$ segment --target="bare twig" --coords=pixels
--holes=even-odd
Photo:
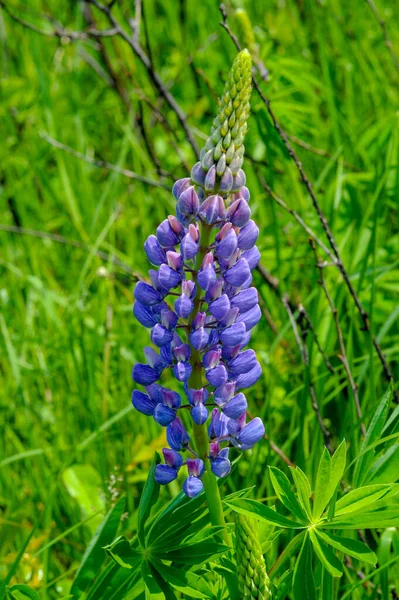
[[[331,364],[326,354],[321,346],[320,342],[317,335],[310,317],[305,308],[302,304],[298,304],[298,310],[299,314],[306,322],[307,326],[312,333],[314,340],[319,351],[328,369],[331,373],[335,373],[335,369]]]
[[[311,199],[319,220],[334,254],[336,259],[335,262],[363,321],[364,328],[371,337],[373,344],[383,368],[384,375],[387,380],[392,381],[393,377],[389,366],[376,337],[371,330],[368,315],[361,302],[352,284],[348,273],[342,261],[338,247],[327,220],[320,206],[310,181],[303,167],[290,142],[286,133],[281,126],[271,106],[270,100],[265,96],[259,86],[257,81],[253,76],[253,85],[262,101],[264,103],[275,128],[287,151],[297,168],[302,182],[305,186]],[[222,20],[221,25],[226,31],[238,50],[242,50],[237,37],[230,28],[227,22],[227,11],[222,3],[220,9],[222,16]],[[394,396],[396,403],[399,403],[399,394],[398,390],[394,390]]]
[[[25,235],[42,239],[47,239],[60,244],[66,245],[85,250],[92,251],[92,247],[77,240],[66,238],[58,234],[51,233],[33,229],[3,224],[0,224],[0,231]],[[120,268],[135,280],[144,280],[144,278],[138,273],[132,270],[130,266],[111,254],[100,250],[96,250],[95,253],[98,257]]]
[[[104,168],[120,174],[129,178],[151,186],[165,189],[171,192],[171,186],[164,183],[149,179],[137,174],[130,170],[118,166],[103,160],[93,158],[75,150],[64,144],[52,138],[46,134],[42,133],[41,137],[52,146],[64,151],[79,159],[99,168]]]
[[[338,355],[345,369],[354,400],[356,412],[358,418],[360,422],[361,429],[364,436],[366,435],[366,429],[362,421],[363,418],[358,394],[358,390],[351,371],[347,355],[342,332],[339,321],[338,312],[332,297],[327,287],[323,273],[324,265],[322,261],[318,258],[316,246],[313,239],[310,238],[309,242],[314,254],[316,262],[316,265],[319,271],[320,277],[319,283],[323,290],[326,297],[333,316],[341,354]]]
[[[392,43],[388,34],[386,22],[381,18],[377,8],[373,0],[366,0],[366,1],[370,8],[373,13],[376,20],[379,24],[382,30],[385,42],[385,46],[386,45],[389,51],[395,67],[399,74],[399,60],[394,51]]]
[[[93,28],[87,31],[72,31],[64,28],[54,20],[52,20],[54,27],[50,30],[46,30],[42,29],[13,13],[4,1],[0,0],[0,6],[9,16],[13,21],[34,32],[47,37],[53,37],[73,41],[79,40],[84,41],[90,40],[93,37],[112,37],[118,34],[118,32],[114,27],[106,30],[100,30]]]
[[[280,206],[287,212],[292,215],[309,236],[311,236],[320,247],[328,256],[335,265],[337,260],[331,251],[327,247],[314,233],[297,212],[289,207],[285,202],[285,201],[278,197],[266,182],[263,177],[259,172],[258,174],[260,183],[265,190],[276,202]]]
[[[189,126],[187,122],[187,118],[172,94],[167,88],[159,75],[153,67],[151,61],[138,42],[123,29],[112,13],[111,6],[102,4],[97,0],[87,0],[92,4],[106,16],[112,26],[116,30],[116,34],[124,40],[130,47],[136,56],[144,66],[151,80],[158,91],[175,113],[185,132],[187,139],[194,151],[195,155],[199,158],[199,149]]]
[[[333,454],[333,449],[331,441],[332,437],[330,432],[326,426],[321,415],[320,408],[310,373],[309,357],[305,343],[304,344],[298,329],[296,320],[292,311],[288,296],[284,295],[282,300],[287,312],[301,356],[303,363],[307,368],[309,373],[309,390],[313,409],[326,446],[331,455]]]

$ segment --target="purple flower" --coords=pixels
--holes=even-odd
[[[178,200],[182,192],[190,186],[191,184],[190,178],[182,178],[184,179],[177,180],[173,186],[172,191],[172,193],[176,199],[177,200]]]
[[[243,393],[239,393],[230,400],[224,405],[222,409],[224,414],[231,419],[238,419],[242,414],[246,412],[247,408],[247,401]]]
[[[239,309],[240,313],[243,313],[254,307],[258,302],[258,293],[255,287],[251,287],[240,292],[234,296],[231,300],[231,306]]]
[[[179,361],[174,367],[173,371],[175,376],[178,381],[184,382],[188,381],[189,378],[192,372],[192,366],[191,364],[187,362],[183,362]]]
[[[244,227],[240,229],[238,236],[238,247],[242,250],[250,250],[255,244],[258,238],[259,234],[259,229],[253,220],[250,220]]]
[[[170,248],[176,246],[179,242],[179,235],[175,232],[170,223],[169,219],[165,219],[158,227],[156,231],[156,236],[159,243],[163,248]]]
[[[208,416],[208,411],[204,404],[200,403],[199,403],[191,409],[191,415],[194,422],[198,425],[202,425],[207,422]]]
[[[158,464],[155,469],[155,479],[159,484],[164,485],[168,484],[177,478],[179,472],[174,468],[170,466],[163,464]]]
[[[132,394],[132,403],[135,409],[148,416],[152,416],[156,405],[156,402],[153,400],[146,394],[138,390],[134,390]]]
[[[190,342],[194,349],[197,350],[203,350],[207,345],[209,339],[209,335],[206,330],[202,327],[190,334]]]
[[[251,369],[248,373],[244,373],[238,376],[236,380],[236,388],[239,389],[251,387],[253,385],[258,381],[262,374],[261,365],[257,362],[255,367]]]
[[[150,328],[154,326],[157,322],[157,318],[152,311],[151,307],[143,305],[142,303],[136,300],[135,304],[134,302],[133,312],[137,320],[145,327]]]
[[[151,340],[156,346],[160,348],[168,344],[172,341],[173,337],[173,333],[160,324],[156,324],[152,330],[151,336]]]
[[[220,339],[222,343],[229,347],[237,346],[237,345],[242,343],[244,339],[246,333],[246,329],[245,324],[240,322],[241,323],[236,323],[230,327],[224,330],[220,335]]]
[[[240,258],[225,274],[225,279],[232,287],[236,288],[241,287],[251,274],[249,266],[247,261],[243,258]]]
[[[248,203],[243,199],[241,198],[234,201],[230,206],[227,212],[227,217],[231,222],[234,225],[238,227],[243,227],[247,224],[249,220],[251,215],[251,211]]]
[[[258,304],[252,308],[245,312],[240,314],[237,318],[237,323],[244,323],[247,331],[253,328],[259,321],[261,317],[261,311]]]
[[[161,295],[151,286],[144,282],[140,281],[135,285],[134,295],[135,299],[141,303],[142,305],[149,306],[159,303],[162,299]]]
[[[226,369],[224,365],[219,365],[207,371],[206,376],[207,381],[213,386],[218,387],[222,386],[226,383],[228,378],[228,374]]]
[[[166,256],[165,252],[162,248],[157,239],[155,235],[150,235],[147,239],[144,245],[145,250],[148,258],[151,263],[156,266],[159,266],[166,262]]]
[[[265,430],[264,425],[262,421],[258,416],[249,422],[238,434],[236,437],[236,442],[241,450],[246,450],[251,448],[265,435]]]
[[[132,376],[134,381],[140,385],[147,386],[153,383],[159,379],[160,375],[158,371],[148,365],[138,363],[134,366]]]
[[[202,460],[200,459],[187,459],[187,466],[188,472],[190,476],[198,477],[202,477],[204,470],[204,464]]]
[[[233,375],[239,375],[245,373],[249,371],[257,365],[256,353],[251,349],[240,353],[234,358],[229,362],[229,369],[232,371]]]
[[[195,215],[198,211],[200,205],[198,197],[196,192],[194,186],[190,186],[181,193],[179,197],[178,203],[178,207],[180,211],[183,215]]]
[[[160,425],[165,427],[172,423],[176,418],[176,411],[169,407],[161,403],[156,405],[153,416],[155,421],[159,423]]]
[[[163,288],[168,291],[175,287],[180,283],[181,279],[181,274],[176,271],[165,264],[162,264],[159,270],[159,275],[158,280],[159,284]]]
[[[226,294],[223,294],[218,298],[209,304],[209,311],[212,316],[217,320],[221,319],[226,315],[230,308],[230,300]]]
[[[230,472],[231,468],[231,464],[228,458],[229,450],[228,448],[223,448],[215,457],[211,457],[211,469],[214,474],[219,478],[226,477]]]
[[[193,498],[200,494],[203,489],[203,485],[202,481],[198,478],[193,476],[188,476],[183,485],[183,491],[189,498]]]
[[[178,451],[187,446],[189,442],[189,436],[187,432],[179,418],[177,417],[167,428],[166,432],[168,444],[173,450]]]

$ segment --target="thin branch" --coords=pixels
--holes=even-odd
[[[186,134],[187,139],[194,151],[195,155],[199,158],[199,149],[189,126],[187,122],[187,118],[174,97],[164,84],[160,76],[154,69],[149,58],[140,45],[132,36],[128,35],[115,18],[109,5],[103,5],[97,0],[87,0],[92,4],[106,16],[119,37],[121,37],[130,47],[136,56],[146,69],[151,80],[158,91],[175,113],[183,128]]]
[[[51,233],[33,229],[9,225],[4,224],[0,224],[0,231],[25,235],[42,239],[47,239],[57,243],[89,251],[94,250],[91,246],[74,239],[66,238],[58,234]],[[135,280],[144,280],[143,276],[133,270],[130,266],[111,254],[97,249],[94,254],[105,261],[110,262],[121,269]]]
[[[338,355],[345,369],[354,400],[356,413],[359,420],[363,436],[366,436],[366,429],[362,421],[363,418],[360,403],[357,386],[354,380],[350,367],[347,355],[342,332],[339,321],[338,312],[332,297],[327,287],[323,273],[324,265],[322,261],[318,258],[317,251],[314,241],[311,237],[309,242],[314,254],[316,262],[316,265],[319,271],[320,277],[319,283],[323,290],[328,302],[331,311],[333,315],[338,340],[341,354]]]
[[[325,363],[329,371],[333,374],[335,373],[335,369],[331,364],[326,354],[321,346],[320,342],[317,335],[310,317],[305,308],[302,304],[298,304],[298,309],[299,315],[305,320],[307,325],[309,329],[312,333],[314,340],[319,351],[322,356]]]
[[[129,178],[154,187],[162,188],[171,192],[171,186],[158,181],[152,180],[137,174],[130,170],[118,166],[103,160],[93,158],[75,150],[64,144],[52,138],[45,133],[40,134],[42,138],[51,145],[68,153],[77,158],[97,167],[113,171]]]
[[[379,24],[382,30],[385,42],[385,46],[386,45],[389,51],[395,67],[399,74],[399,60],[394,51],[392,43],[388,34],[386,22],[380,17],[378,10],[376,6],[372,0],[366,0],[366,1],[370,8],[373,13],[376,20]]]
[[[104,30],[100,30],[93,28],[87,31],[72,31],[64,28],[54,20],[52,20],[54,28],[50,30],[44,30],[14,14],[3,0],[0,0],[0,6],[9,16],[13,21],[30,30],[43,36],[67,39],[71,41],[85,41],[89,40],[93,37],[115,37],[119,33],[115,27]]]
[[[309,390],[313,409],[326,446],[331,455],[333,454],[333,449],[331,441],[332,437],[330,432],[326,426],[321,415],[320,408],[310,373],[309,357],[306,346],[303,341],[298,329],[296,320],[292,311],[288,296],[284,295],[282,300],[287,312],[301,356],[304,365],[307,367],[309,375]]]
[[[310,196],[316,213],[334,254],[336,258],[335,262],[359,312],[363,322],[364,328],[371,337],[373,344],[383,368],[385,377],[389,382],[394,378],[376,337],[371,330],[368,315],[363,306],[350,280],[349,274],[343,264],[338,247],[327,220],[320,206],[310,181],[303,167],[290,142],[286,133],[281,126],[271,106],[270,100],[263,94],[256,79],[253,76],[253,85],[262,101],[265,105],[274,126],[288,153],[298,170],[300,177]],[[226,31],[238,50],[240,51],[241,47],[237,37],[230,28],[227,22],[227,11],[222,3],[220,9],[222,16],[222,20],[221,25]],[[399,404],[399,391],[394,389],[394,394],[395,402]]]
[[[275,193],[266,182],[263,177],[260,173],[258,173],[259,179],[261,184],[264,189],[276,202],[280,206],[287,212],[292,215],[309,236],[311,236],[320,247],[324,251],[334,264],[337,264],[337,260],[333,254],[321,240],[317,236],[309,226],[305,222],[299,214],[288,206],[285,201],[278,197]]]

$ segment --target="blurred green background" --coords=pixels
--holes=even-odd
[[[40,590],[42,599],[65,596],[85,549],[104,511],[125,493],[128,508],[122,528],[127,536],[135,532],[137,504],[154,451],[164,446],[164,431],[149,419],[132,411],[130,404],[132,364],[141,360],[149,335],[132,317],[132,288],[137,277],[145,277],[148,266],[142,244],[176,204],[168,188],[194,164],[196,157],[177,118],[126,41],[116,36],[86,39],[66,33],[109,28],[106,18],[93,7],[81,2],[3,0],[0,4],[0,341],[0,578],[4,576],[34,524],[38,525],[14,578]],[[399,257],[398,224],[399,72],[393,56],[398,53],[399,2],[379,0],[376,7],[393,47],[386,46],[383,29],[367,0],[275,0],[268,2],[226,2],[230,25],[244,45],[249,43],[233,9],[244,7],[252,23],[254,58],[269,70],[269,81],[258,80],[306,170],[334,234],[351,281],[369,315],[372,332],[376,335],[394,375],[398,376]],[[363,438],[346,372],[342,364],[334,318],[318,282],[319,275],[306,231],[264,190],[264,181],[328,244],[309,196],[258,95],[254,91],[246,147],[246,170],[253,215],[261,230],[259,241],[263,265],[279,283],[278,295],[255,273],[265,315],[253,338],[262,364],[264,377],[248,395],[251,412],[266,419],[268,440],[243,458],[224,486],[226,492],[255,484],[257,498],[272,494],[265,465],[299,464],[311,477],[324,445],[308,390],[311,381],[334,446],[345,437],[353,459]],[[134,34],[167,88],[183,110],[199,147],[207,137],[224,81],[236,51],[223,27],[217,1],[143,0]],[[323,272],[336,307],[351,372],[358,387],[361,408],[366,426],[387,383],[380,361],[337,269],[329,265]],[[301,327],[309,364],[304,366],[282,295],[288,294],[294,308],[303,305],[312,322]],[[134,0],[117,0],[113,12],[130,36],[135,11]],[[166,503],[180,486],[163,488],[160,503]],[[317,344],[332,363],[329,370]],[[58,144],[66,145],[81,156],[73,155]],[[131,172],[151,180],[143,184]],[[393,467],[386,480],[395,479]]]

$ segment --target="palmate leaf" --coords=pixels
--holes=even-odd
[[[111,544],[104,548],[108,555],[119,565],[127,569],[135,569],[139,567],[143,559],[142,553],[133,547],[124,536],[121,536]]]
[[[172,566],[167,566],[157,559],[151,558],[150,560],[153,568],[160,574],[163,579],[175,589],[188,596],[194,598],[214,598],[214,593],[204,579],[195,573],[179,569]]]
[[[290,519],[281,515],[271,508],[257,501],[249,499],[238,499],[224,503],[237,512],[253,518],[262,520],[270,524],[280,527],[292,529],[302,529],[306,527],[306,524],[290,520]]]
[[[304,539],[300,553],[297,561],[295,567],[293,581],[293,591],[295,600],[316,600],[316,591],[313,574],[311,545],[307,534]]]
[[[380,438],[382,432],[386,421],[389,408],[392,400],[393,392],[392,380],[387,390],[378,406],[368,429],[362,445],[359,452],[366,450],[368,446]],[[354,486],[358,487],[360,485],[364,482],[366,478],[374,457],[375,451],[370,449],[370,450],[362,455],[356,463],[353,480]]]
[[[372,485],[361,487],[350,492],[337,501],[335,508],[335,517],[344,514],[361,510],[372,504],[387,494],[392,489],[391,485],[382,484],[378,485]]]
[[[289,510],[291,514],[301,522],[307,522],[307,517],[306,513],[298,501],[295,495],[291,489],[291,485],[287,477],[282,471],[275,467],[269,467],[270,476],[273,487],[277,496],[284,506]]]
[[[319,559],[328,572],[334,577],[341,577],[343,573],[342,566],[339,560],[329,546],[326,545],[316,534],[315,529],[309,529],[309,536],[314,550]]]
[[[309,519],[311,519],[312,512],[310,502],[311,492],[311,488],[310,483],[307,477],[303,471],[298,467],[289,467],[297,489],[299,500]]]
[[[199,565],[203,562],[210,560],[215,555],[224,553],[229,550],[229,547],[214,540],[201,541],[201,542],[183,545],[173,550],[169,551],[166,548],[163,552],[159,551],[156,557],[166,560],[182,564],[191,565]]]
[[[321,526],[324,529],[367,529],[374,528],[397,527],[399,526],[399,509],[397,504],[387,505],[383,510],[377,511],[350,513],[336,517],[329,522],[323,522]]]
[[[331,500],[344,472],[346,463],[346,444],[344,439],[331,458],[328,451],[325,447],[318,467],[314,496],[313,515],[313,520],[317,521]]]
[[[317,474],[314,494],[313,515],[313,519],[316,520],[320,517],[329,500],[329,486],[331,475],[331,460],[327,449],[324,448],[319,464]]]
[[[373,565],[375,565],[377,561],[377,557],[374,552],[369,549],[365,544],[359,541],[335,535],[331,533],[323,531],[319,528],[315,532],[324,542],[346,554],[355,558]]]

